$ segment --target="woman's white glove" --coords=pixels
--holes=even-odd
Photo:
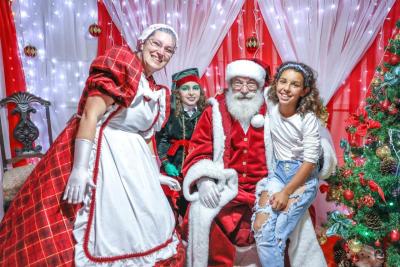
[[[171,177],[160,174],[159,178],[160,184],[163,184],[168,186],[171,190],[176,191],[180,191],[181,189],[179,182],[179,181]]]
[[[75,146],[73,167],[64,193],[63,200],[67,200],[68,203],[73,204],[77,204],[83,202],[84,197],[86,192],[91,188],[96,187],[92,180],[89,173],[89,160],[91,151],[93,146],[93,142],[89,140],[83,139],[75,139]]]
[[[219,204],[221,195],[217,185],[214,181],[213,179],[207,178],[202,178],[197,182],[197,186],[199,195],[200,202],[206,207],[211,208],[216,208]]]

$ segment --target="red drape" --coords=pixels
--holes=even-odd
[[[26,83],[21,61],[19,57],[17,37],[11,5],[12,2],[3,0],[4,1],[0,1],[0,35],[3,59],[5,83],[5,91],[7,96],[19,91],[26,91]],[[10,146],[12,154],[13,156],[15,154],[14,150],[23,146],[13,137],[12,132],[16,125],[19,117],[13,115],[8,115]],[[18,165],[25,164],[24,162],[19,162]],[[10,114],[11,110],[9,106],[8,113]]]
[[[103,55],[105,51],[115,45],[124,45],[125,43],[118,29],[112,21],[110,16],[105,6],[104,5],[103,1],[99,0],[98,3],[98,25],[101,27],[102,31],[98,39],[98,49],[97,54],[98,56]]]
[[[202,78],[201,82],[206,91],[207,96],[213,96],[220,90],[226,87],[225,78],[225,65],[234,59],[255,57],[261,59],[270,66],[272,73],[275,73],[276,68],[281,64],[281,60],[259,10],[256,1],[252,0],[246,0],[241,11],[223,41]],[[338,90],[327,105],[328,111],[330,115],[328,123],[328,127],[331,131],[336,151],[340,162],[342,162],[342,151],[339,146],[341,138],[347,138],[344,121],[353,112],[358,108],[360,104],[363,105],[368,87],[373,77],[376,67],[383,58],[384,49],[395,29],[396,20],[400,17],[400,1],[396,1],[388,15],[378,35],[373,43],[353,70],[345,82]],[[99,38],[99,54],[103,52],[105,47],[111,46],[112,41],[122,45],[123,41],[117,29],[113,24],[103,4],[99,1],[99,19],[103,29],[112,29],[113,33],[112,38],[104,32]],[[262,44],[257,52],[251,52],[246,49],[245,44],[245,40],[249,37],[256,35],[258,32],[258,40]],[[238,36],[243,33],[242,37]]]
[[[213,96],[219,91],[226,87],[225,76],[225,68],[227,64],[233,60],[244,58],[256,58],[261,59],[270,66],[271,71],[276,69],[281,64],[281,60],[276,49],[268,30],[263,20],[261,12],[258,8],[256,1],[250,0],[245,0],[242,10],[231,27],[207,69],[201,80],[202,84],[205,89],[208,96]],[[253,36],[256,36],[260,45],[258,50],[252,52],[245,47],[246,39]]]

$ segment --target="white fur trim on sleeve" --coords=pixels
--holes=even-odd
[[[321,145],[323,154],[324,162],[323,160],[323,165],[319,173],[319,178],[322,179],[326,179],[330,177],[335,171],[337,164],[337,160],[335,152],[332,147],[328,140],[324,138],[321,138]]]
[[[223,180],[224,178],[223,168],[219,165],[208,159],[204,159],[199,161],[192,166],[191,166],[186,175],[183,181],[183,193],[185,197],[188,201],[193,201],[198,199],[198,192],[190,193],[190,190],[192,183],[203,177],[207,177],[219,180]]]

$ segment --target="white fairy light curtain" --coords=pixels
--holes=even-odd
[[[258,0],[260,9],[272,37],[283,61],[292,60],[301,61],[313,67],[318,72],[318,85],[325,104],[329,101],[339,87],[374,40],[383,22],[395,0],[375,1],[353,0],[346,1],[340,0],[315,0],[311,1],[295,0],[288,1],[274,0]]]
[[[76,1],[68,0],[62,1],[50,0],[14,0],[12,6],[15,20],[20,54],[25,74],[28,91],[51,102],[51,117],[53,132],[53,136],[57,136],[64,127],[66,122],[76,111],[77,105],[87,77],[90,64],[97,52],[97,38],[91,36],[88,31],[89,26],[97,21],[97,0],[89,0]],[[48,146],[47,131],[44,112],[32,115],[32,119],[38,124],[41,135],[39,142],[46,152]]]
[[[137,38],[143,29],[147,26],[154,23],[165,23],[170,25],[177,31],[179,38],[178,49],[176,53],[172,58],[165,71],[161,71],[155,74],[156,79],[160,84],[170,85],[172,74],[185,68],[194,67],[198,67],[201,75],[203,74],[210,63],[225,36],[242,7],[244,0],[195,1],[184,0],[180,1],[161,1],[153,0],[144,5],[142,1],[126,1],[104,0],[105,5],[113,21],[121,33],[132,50],[136,50]]]

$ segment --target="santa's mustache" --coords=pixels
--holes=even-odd
[[[256,95],[256,93],[255,92],[251,92],[244,94],[240,92],[235,92],[237,93],[233,93],[233,98],[237,100],[249,100],[253,99]]]

